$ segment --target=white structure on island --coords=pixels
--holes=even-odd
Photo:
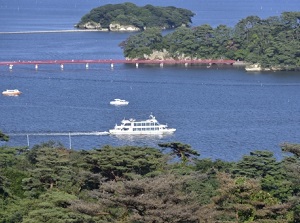
[[[252,65],[247,65],[245,68],[246,71],[250,71],[255,72],[262,71],[263,70],[260,64],[250,64]]]

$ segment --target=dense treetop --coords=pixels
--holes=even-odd
[[[107,146],[86,151],[77,151],[66,149],[59,143],[49,141],[29,149],[20,147],[14,148],[4,146],[0,148],[0,223],[38,223],[45,222],[66,223],[106,223],[110,222],[129,223],[156,222],[175,223],[225,222],[230,223],[244,222],[269,223],[291,223],[300,221],[300,179],[299,175],[300,163],[300,144],[285,144],[281,146],[283,152],[287,154],[283,160],[277,161],[270,151],[254,151],[237,162],[228,162],[220,160],[201,159],[198,152],[192,149],[190,145],[177,142],[165,143],[159,145],[164,151],[155,148],[128,146],[117,147]]]
[[[0,131],[0,141],[8,141],[9,140],[9,136],[5,134]]]
[[[225,25],[220,25],[214,28],[207,24],[192,28],[182,27],[177,28],[175,31],[163,36],[159,29],[148,29],[143,32],[130,36],[127,40],[120,44],[123,48],[124,52],[124,56],[130,59],[148,59],[155,52],[164,52],[164,58],[180,59],[230,59],[244,61],[254,63],[258,63],[267,68],[283,68],[287,70],[293,70],[300,67],[300,12],[285,12],[278,16],[270,17],[266,19],[261,19],[256,16],[250,16],[241,20],[232,28]]]
[[[77,26],[90,22],[100,23],[102,28],[109,28],[110,23],[118,23],[121,25],[132,25],[141,29],[142,30],[149,27],[156,27],[169,29],[170,28],[175,28],[183,25],[187,26],[191,23],[191,19],[194,15],[194,13],[187,9],[177,8],[172,6],[166,7],[158,7],[150,5],[139,7],[132,3],[127,2],[122,4],[109,4],[99,7],[93,9],[87,14],[83,16]]]

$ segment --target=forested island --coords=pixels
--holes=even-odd
[[[278,16],[273,16],[266,19],[262,19],[257,16],[249,16],[239,21],[234,27],[229,27],[221,24],[214,28],[208,24],[204,24],[199,26],[190,28],[191,20],[194,15],[192,11],[171,6],[167,7],[158,7],[150,5],[139,7],[132,3],[127,2],[122,4],[109,4],[92,9],[88,14],[84,15],[76,27],[83,29],[94,29],[112,31],[142,31],[131,36],[119,45],[123,48],[124,56],[128,59],[161,59],[159,60],[171,59],[175,60],[180,59],[194,60],[201,59],[228,59],[245,62],[245,64],[251,64],[246,68],[249,70],[300,70],[300,12],[285,12]],[[175,31],[164,35],[162,33],[162,29],[175,29]]]
[[[284,12],[279,16],[275,16],[265,19],[261,19],[256,16],[249,16],[239,21],[233,28],[225,25],[220,25],[214,28],[207,24],[191,28],[185,27],[179,27],[173,32],[163,35],[160,29],[152,28],[131,36],[119,45],[123,48],[124,56],[129,59],[205,59],[230,59],[248,62],[255,65],[257,69],[270,70],[296,70],[300,68],[300,12]]]
[[[128,146],[116,147],[106,146],[89,150],[79,151],[67,149],[59,143],[51,141],[30,148],[0,146],[0,223],[40,223],[44,222],[67,223],[105,223],[109,222],[128,223],[156,222],[173,223],[227,222],[286,223],[300,222],[300,179],[299,175],[300,163],[300,144],[284,144],[280,147],[285,154],[283,161],[277,161],[270,151],[254,151],[237,162],[230,162],[219,160],[201,159],[199,153],[192,149],[190,145],[176,142],[158,144],[158,148]],[[0,140],[9,140],[8,136],[1,134]]]
[[[166,7],[160,7],[156,6],[148,5],[141,7],[129,2],[119,4],[109,4],[99,7],[93,9],[88,13],[82,17],[80,22],[76,26],[77,28],[88,29],[95,29],[111,31],[135,31],[144,30],[151,27],[154,27],[162,29],[171,29],[176,28],[182,26],[189,26],[191,23],[191,19],[194,15],[194,13],[187,9],[177,8],[172,6]]]

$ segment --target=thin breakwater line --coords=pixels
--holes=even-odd
[[[33,31],[12,31],[4,32],[0,32],[0,34],[32,34],[49,33],[65,33],[72,32],[70,33],[75,32],[104,32],[104,31],[93,29],[74,29],[70,30],[49,30]]]

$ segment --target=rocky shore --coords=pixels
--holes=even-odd
[[[262,65],[258,63],[254,64],[249,64],[249,62],[246,66],[245,64],[245,70],[249,72],[253,72],[268,71],[280,71],[289,70],[288,67],[274,66],[270,67],[266,67],[260,66]]]
[[[109,26],[109,28],[103,28],[100,23],[92,22],[94,21],[90,21],[88,22],[83,24],[77,25],[75,25],[76,28],[81,29],[95,30],[104,31],[122,32],[131,32],[140,31],[140,29],[139,28],[132,25],[122,25],[118,23],[111,23]]]

